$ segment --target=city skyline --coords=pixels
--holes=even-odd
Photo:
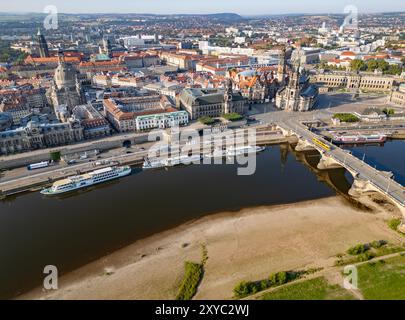
[[[175,0],[168,2],[163,0],[143,1],[136,1],[122,0],[112,6],[111,2],[102,0],[97,2],[96,6],[91,1],[83,3],[77,0],[73,0],[68,3],[59,0],[55,0],[51,3],[47,0],[31,1],[20,0],[20,1],[7,3],[2,5],[1,13],[16,13],[43,12],[45,7],[51,5],[56,6],[59,12],[66,13],[131,13],[148,14],[204,14],[230,12],[242,15],[260,15],[283,14],[312,13],[343,13],[345,7],[349,5],[353,5],[357,7],[360,13],[399,12],[403,11],[403,6],[398,1],[388,0],[384,2],[384,8],[381,7],[381,2],[376,0],[368,1],[360,0],[347,2],[342,0],[335,1],[332,3],[320,3],[314,0],[284,2],[253,0],[248,2],[241,0],[236,0],[231,3],[228,1],[218,1],[208,0],[203,2],[196,2],[192,3],[181,0]]]
[[[136,307],[149,318],[242,317],[257,318],[256,303],[250,307],[249,301],[270,300],[405,300],[405,161],[405,10],[395,1],[337,0],[326,4],[313,0],[202,0],[132,0],[106,1],[16,0],[2,3],[0,17],[0,239],[0,299],[31,300],[138,300]]]

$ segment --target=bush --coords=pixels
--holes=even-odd
[[[367,252],[364,253],[359,255],[358,257],[358,261],[362,262],[367,261],[375,257],[375,255],[367,251]]]
[[[393,218],[395,219],[391,219],[388,223],[389,226],[392,230],[397,231],[398,231],[398,227],[401,223],[401,219],[397,218]]]
[[[393,115],[395,114],[395,110],[391,108],[384,108],[383,111],[386,115],[391,116],[389,115]]]
[[[288,282],[288,279],[287,272],[282,271],[282,272],[275,273],[270,275],[269,277],[269,281],[270,281],[272,286],[276,286],[284,284]]]
[[[271,274],[268,279],[263,280],[254,282],[248,281],[243,281],[238,284],[233,290],[235,297],[240,299],[245,297],[270,288],[279,286],[295,280],[301,277],[302,275],[318,271],[320,269],[311,269],[308,271],[290,271],[286,272],[284,271]]]
[[[223,114],[222,117],[227,120],[232,121],[238,121],[243,119],[243,116],[237,113],[230,113],[228,114]]]
[[[333,118],[338,119],[343,122],[358,122],[359,120],[359,118],[352,114],[348,113],[338,113],[334,115]]]
[[[257,290],[255,283],[252,282],[242,281],[233,289],[234,293],[237,298],[242,298],[257,292],[256,290]]]
[[[347,253],[351,255],[358,255],[363,253],[367,251],[367,249],[364,244],[359,244],[357,245],[352,247],[347,250]]]
[[[176,300],[190,300],[195,294],[197,290],[199,284],[202,279],[203,275],[203,265],[201,264],[190,262],[185,262],[185,275],[183,280],[179,289],[178,295],[176,296]]]
[[[59,151],[55,151],[50,153],[50,157],[52,161],[56,162],[60,161],[61,157],[61,152]]]
[[[201,123],[206,125],[210,125],[215,123],[215,120],[210,117],[206,116],[202,117],[201,117],[197,120]]]
[[[384,244],[384,242],[382,241],[374,241],[370,243],[370,246],[373,248],[377,249],[383,246]]]

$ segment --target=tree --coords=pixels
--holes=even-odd
[[[384,108],[383,111],[385,114],[389,116],[389,115],[393,115],[395,114],[395,110],[391,108]]]
[[[355,59],[351,61],[350,66],[352,70],[357,71],[364,71],[366,69],[366,65],[365,65],[364,61],[363,61],[359,59]]]
[[[50,157],[52,161],[56,162],[60,161],[61,157],[61,152],[59,151],[55,151],[50,153]]]
[[[389,63],[384,60],[378,60],[378,68],[382,70],[383,71],[387,71],[389,67]]]
[[[378,67],[378,63],[377,61],[373,59],[374,60],[369,60],[367,63],[367,70],[373,72],[371,71],[375,71]]]

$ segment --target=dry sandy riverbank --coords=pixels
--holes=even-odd
[[[208,253],[208,258],[204,277],[195,299],[231,299],[234,286],[242,280],[250,280],[261,279],[276,271],[332,265],[336,254],[344,251],[352,245],[382,239],[397,243],[401,238],[387,227],[384,221],[387,217],[383,214],[366,212],[355,209],[339,196],[323,199],[278,206],[249,208],[236,212],[227,212],[206,217],[154,236],[137,242],[62,277],[59,282],[59,290],[45,293],[39,288],[19,297],[25,299],[174,299],[183,274],[184,262],[188,260],[199,262],[201,258],[201,244],[205,243]]]

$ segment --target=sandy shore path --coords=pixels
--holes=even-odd
[[[206,217],[137,242],[61,277],[58,290],[44,293],[40,287],[19,297],[25,299],[174,299],[183,274],[184,262],[188,260],[199,262],[201,258],[201,244],[205,244],[208,251],[208,259],[203,280],[195,299],[231,299],[234,286],[241,281],[261,279],[276,271],[332,265],[336,254],[343,252],[352,245],[382,239],[397,243],[400,239],[397,234],[389,229],[384,221],[384,215],[361,211],[353,207],[340,197],[329,198],[277,206],[249,208],[236,212],[227,212]]]

